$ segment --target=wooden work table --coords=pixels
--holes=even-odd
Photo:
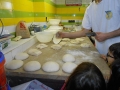
[[[6,69],[6,75],[9,76],[13,76],[28,77],[41,78],[57,80],[66,80],[66,78],[71,74],[66,73],[62,71],[62,66],[64,63],[62,60],[63,55],[65,55],[67,53],[71,54],[75,56],[76,60],[74,63],[78,64],[77,65],[81,63],[82,62],[91,62],[98,66],[101,71],[102,72],[104,76],[109,76],[110,72],[110,70],[108,66],[104,60],[100,58],[100,56],[98,52],[94,46],[91,42],[88,37],[83,37],[84,41],[80,42],[80,44],[70,44],[72,43],[68,42],[68,45],[64,46],[59,50],[53,50],[51,47],[53,44],[52,40],[50,43],[45,43],[49,46],[48,47],[40,50],[40,49],[38,50],[43,51],[41,52],[43,53],[38,56],[32,56],[30,55],[28,59],[24,60],[23,59],[24,63],[24,64],[30,61],[35,60],[40,62],[41,64],[41,65],[46,62],[52,60],[50,61],[54,61],[57,62],[60,66],[60,67],[59,71],[52,73],[48,73],[43,71],[42,68],[40,70],[32,72],[27,72],[23,70],[23,66],[20,68],[16,70],[10,70]],[[90,47],[82,47],[79,45],[82,43],[89,43],[90,45]],[[25,51],[26,53],[29,49],[33,48],[34,50],[39,43],[40,45],[40,42],[37,42],[37,43]]]

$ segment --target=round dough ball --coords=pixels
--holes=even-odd
[[[38,49],[42,49],[48,47],[48,45],[44,44],[40,44],[36,46]]]
[[[6,63],[5,67],[8,69],[11,69],[12,70],[20,68],[23,64],[23,61],[21,60],[13,60],[11,61],[7,63]]]
[[[29,61],[29,62],[25,64],[23,68],[24,68],[25,71],[35,71],[40,69],[41,68],[41,64],[37,61]]]
[[[28,52],[28,54],[35,56],[37,56],[41,54],[42,52],[36,49],[30,49]]]
[[[66,62],[74,62],[75,61],[75,57],[73,55],[69,54],[65,54],[63,57],[63,61]]]
[[[58,50],[62,48],[62,46],[60,45],[52,45],[51,48],[55,50]]]
[[[24,60],[28,58],[30,56],[26,53],[19,53],[15,55],[15,59],[18,60]]]
[[[60,42],[59,44],[62,46],[66,46],[67,44],[67,42]]]
[[[44,63],[42,67],[42,69],[46,72],[55,72],[59,70],[59,64],[53,61],[49,61],[45,63]]]
[[[67,62],[63,64],[62,69],[64,72],[68,73],[72,73],[73,71],[77,66],[75,63],[69,62]]]

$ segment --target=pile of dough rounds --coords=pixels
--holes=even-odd
[[[73,55],[69,54],[65,54],[62,59],[64,62],[74,62],[75,61],[75,57]]]
[[[44,44],[40,44],[36,46],[38,49],[42,49],[48,47],[48,45]]]
[[[62,46],[57,44],[58,45],[52,45],[51,48],[55,50],[58,50],[62,48]]]
[[[68,73],[72,73],[73,71],[77,66],[75,63],[69,62],[67,62],[63,64],[62,69],[64,72]]]
[[[40,69],[41,68],[41,64],[37,61],[30,61],[26,63],[23,68],[24,68],[25,71],[35,71]]]
[[[19,68],[23,65],[23,61],[21,60],[11,60],[11,61],[5,64],[5,67],[8,69],[14,70]]]
[[[45,63],[44,63],[42,67],[42,69],[46,72],[55,72],[59,70],[59,64],[53,61],[49,61]]]
[[[28,55],[29,54],[33,56],[37,56],[41,54],[42,52],[36,49],[31,49],[28,51]]]
[[[28,58],[30,56],[26,53],[19,53],[15,55],[15,59],[18,60],[24,60]]]

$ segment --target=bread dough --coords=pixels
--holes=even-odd
[[[73,55],[69,54],[65,54],[62,59],[64,62],[74,62],[75,61],[75,57]]]
[[[36,46],[38,49],[42,49],[48,47],[48,45],[44,44],[40,44]]]
[[[44,63],[42,67],[42,69],[46,72],[55,72],[59,70],[59,64],[53,61],[49,61],[45,63]]]
[[[53,43],[55,44],[59,44],[62,39],[63,38],[56,38],[56,33],[53,38]]]
[[[70,41],[70,39],[68,38],[64,38],[61,40],[66,41]]]
[[[23,68],[24,68],[25,71],[35,71],[40,69],[41,68],[41,64],[37,61],[30,61],[26,63]]]
[[[15,55],[15,59],[18,60],[24,60],[28,58],[30,56],[26,53],[19,53]]]
[[[35,56],[37,56],[41,54],[42,52],[36,49],[30,49],[28,52],[28,54]]]
[[[66,46],[67,44],[67,42],[60,42],[59,44],[62,46]]]
[[[78,38],[74,39],[81,42],[85,40],[82,38]]]
[[[73,44],[78,44],[81,43],[77,40],[71,40],[70,42]]]
[[[62,46],[60,45],[52,45],[51,48],[55,50],[58,50],[62,48]]]
[[[13,60],[5,64],[5,66],[7,69],[11,69],[12,70],[20,68],[23,64],[23,61],[21,60]]]
[[[67,62],[63,64],[62,69],[64,72],[68,73],[72,73],[73,71],[77,66],[75,63],[69,62]]]
[[[84,47],[90,47],[90,44],[86,43],[83,43],[79,46]]]

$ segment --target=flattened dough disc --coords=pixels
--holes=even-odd
[[[53,43],[55,44],[59,44],[59,42],[63,39],[61,38],[57,38],[55,34],[53,38]]]

